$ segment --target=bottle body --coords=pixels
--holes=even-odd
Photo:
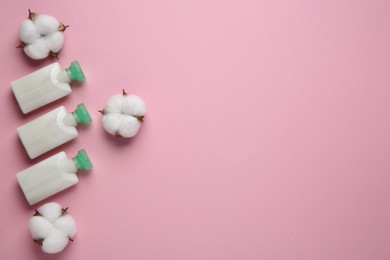
[[[78,181],[77,173],[77,168],[73,160],[67,157],[64,151],[57,154],[16,174],[16,177],[21,188],[29,204],[32,205],[57,193],[77,183]]]
[[[58,77],[58,75],[62,75],[63,71],[58,62],[49,65],[23,77],[11,82],[10,85],[17,101],[23,113],[25,114],[65,96],[70,94],[72,91],[69,84],[69,80],[63,77]]]
[[[75,125],[69,124],[64,120],[69,113],[63,105],[17,128],[18,135],[30,158],[33,159],[44,153],[69,141],[77,137],[79,135]]]

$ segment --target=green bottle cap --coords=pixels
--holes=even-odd
[[[85,103],[82,103],[78,105],[76,109],[73,113],[74,116],[77,122],[77,123],[82,124],[90,124],[92,121],[92,119],[89,114],[84,104]]]
[[[78,61],[72,61],[70,66],[67,70],[69,73],[71,77],[71,80],[76,81],[82,82],[86,79],[84,74],[82,70]]]
[[[77,156],[73,158],[74,162],[75,162],[76,166],[79,170],[91,170],[93,167],[85,150],[83,149],[81,150],[79,150]]]

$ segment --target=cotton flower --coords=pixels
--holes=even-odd
[[[138,132],[143,122],[146,109],[145,105],[142,99],[135,95],[129,95],[123,90],[122,94],[115,95],[110,98],[107,103],[104,109],[99,111],[103,114],[102,120],[103,128],[109,133],[117,137],[131,137],[135,136]]]
[[[18,32],[21,43],[18,47],[23,48],[26,55],[33,59],[39,60],[45,58],[49,55],[57,57],[58,52],[60,51],[63,45],[64,39],[64,33],[63,33],[68,26],[66,26],[60,22],[55,18],[49,15],[32,13],[29,9],[29,14],[28,19],[25,20],[20,24]]]
[[[29,224],[29,228],[34,242],[41,246],[44,252],[50,254],[54,254],[62,251],[67,245],[69,241],[73,241],[73,237],[75,236],[76,232],[76,225],[74,220],[67,212],[67,208],[63,209],[59,204],[54,202],[49,203],[45,204],[36,210],[35,209],[36,214],[30,219]]]

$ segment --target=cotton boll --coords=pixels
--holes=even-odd
[[[54,226],[60,230],[69,237],[72,238],[76,233],[76,225],[75,221],[72,216],[71,216],[68,214],[66,214],[55,221]]]
[[[121,113],[122,102],[124,97],[123,95],[119,94],[120,95],[115,95],[110,98],[107,103],[104,110],[108,113]]]
[[[24,51],[27,55],[28,56],[33,59],[42,59],[48,56],[50,50],[48,48],[46,44],[46,42],[44,38],[40,38],[36,40],[31,44],[27,45],[24,47]]]
[[[52,223],[54,223],[62,214],[62,210],[61,206],[57,203],[53,202],[51,202],[43,205],[39,208],[37,210],[42,216],[43,217]]]
[[[40,34],[39,33],[36,29],[34,23],[29,19],[25,19],[20,25],[18,31],[19,37],[22,42],[26,44],[30,44],[32,43],[39,38],[40,38]]]
[[[146,111],[146,109],[144,101],[139,97],[135,95],[125,95],[124,98],[122,105],[122,112],[125,114],[136,116],[144,115]]]
[[[61,230],[54,228],[50,233],[48,237],[43,240],[42,245],[42,249],[45,253],[52,254],[60,252],[66,247],[69,241],[69,239]]]
[[[17,47],[22,47],[27,56],[34,60],[38,60],[46,58],[50,53],[57,58],[57,54],[61,49],[64,42],[64,35],[63,33],[68,26],[66,26],[62,23],[52,16],[48,15],[33,13],[29,11],[29,15],[27,20],[22,21],[19,27],[19,37],[22,43]]]
[[[58,30],[60,23],[57,19],[49,15],[41,14],[35,17],[34,23],[37,30],[40,34],[45,35],[52,33]]]
[[[119,134],[123,137],[132,137],[136,135],[141,126],[141,122],[135,117],[131,116],[123,116],[122,120],[119,126]]]
[[[111,113],[104,116],[103,116],[102,120],[103,128],[109,133],[113,135],[114,135],[118,134],[119,128],[122,121],[122,114],[115,113]]]
[[[135,95],[129,95],[123,90],[122,94],[112,96],[108,101],[103,111],[99,111],[103,114],[102,121],[103,128],[109,133],[117,137],[131,137],[135,136],[138,132],[143,122],[144,116],[146,109],[145,104],[141,98]]]
[[[52,254],[57,253],[63,250],[67,245],[69,241],[76,233],[76,224],[74,219],[67,213],[66,213],[58,203],[51,202],[44,205],[37,209],[36,212],[37,214],[32,217],[29,222],[29,228],[32,235],[33,240],[41,246],[42,250],[46,253]]]
[[[53,227],[53,224],[46,219],[40,216],[34,216],[30,219],[29,224],[29,228],[33,239],[42,239],[47,238]]]
[[[46,47],[47,45],[48,49],[54,53],[55,53],[59,52],[63,45],[64,41],[64,36],[62,32],[57,31],[55,32],[45,36],[44,38],[46,42]]]

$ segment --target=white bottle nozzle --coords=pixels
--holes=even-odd
[[[57,80],[63,83],[70,83],[71,81],[71,77],[69,72],[65,69],[66,70],[61,70],[57,75]]]
[[[70,67],[66,69],[60,71],[57,76],[57,80],[64,83],[69,83],[73,81],[77,81],[82,82],[85,80],[85,76],[78,61],[72,61]]]
[[[74,127],[78,125],[78,124],[73,114],[74,113],[69,113],[64,117],[63,122],[66,126],[72,126]]]

